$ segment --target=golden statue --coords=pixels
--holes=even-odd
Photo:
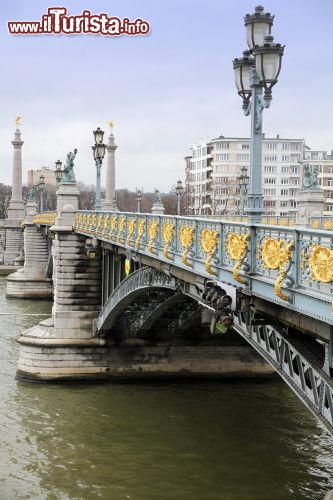
[[[18,128],[21,124],[21,118],[20,116],[16,116],[15,119],[16,127]]]
[[[112,133],[112,131],[114,127],[114,122],[112,121],[108,121],[107,123],[110,130]]]

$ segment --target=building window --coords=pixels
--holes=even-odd
[[[281,178],[281,184],[289,184],[289,179],[287,178]]]
[[[282,166],[281,171],[283,173],[288,173],[289,171],[289,167],[287,166]]]
[[[290,156],[288,155],[282,155],[282,162],[290,162]]]
[[[281,196],[288,196],[288,189],[281,189]]]
[[[280,202],[280,206],[283,207],[287,207],[288,205],[288,201],[286,200],[284,200]]]
[[[229,142],[220,141],[216,143],[216,148],[219,149],[229,149]]]
[[[276,150],[277,148],[277,143],[273,142],[274,143],[266,143],[266,149],[271,150]]]
[[[237,153],[237,161],[249,161],[249,154],[243,154],[239,153],[238,155]]]
[[[224,161],[229,160],[229,154],[216,154],[216,161]]]
[[[282,143],[282,149],[285,150],[289,150],[290,148],[290,143]]]
[[[276,178],[268,177],[270,178],[264,178],[264,184],[276,184]]]
[[[249,147],[249,144],[242,144],[242,149],[244,150],[245,149],[249,149],[250,145]]]
[[[268,165],[264,166],[264,173],[276,173],[277,171],[277,167],[275,166],[269,165],[267,166]]]
[[[273,156],[264,156],[264,161],[271,162],[269,161],[273,161],[276,162],[277,160],[277,156],[275,155],[271,155]]]

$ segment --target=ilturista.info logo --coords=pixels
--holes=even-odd
[[[67,8],[63,7],[49,7],[47,13],[41,16],[41,21],[8,21],[7,26],[10,34],[19,35],[65,34],[70,35],[85,34],[89,34],[109,36],[117,36],[126,35],[130,36],[147,35],[150,31],[150,26],[148,22],[139,18],[132,21],[128,18],[119,19],[118,17],[110,17],[107,13],[92,14],[90,10],[83,10],[82,14],[74,16],[67,16]]]

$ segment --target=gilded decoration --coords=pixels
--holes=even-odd
[[[194,227],[182,225],[179,230],[179,237],[181,244],[184,248],[184,250],[182,254],[182,263],[189,267],[192,267],[192,264],[188,261],[187,256],[189,252],[191,245],[193,244],[195,228]]]
[[[314,279],[325,283],[329,283],[333,281],[333,250],[326,247],[322,247],[314,244],[311,248],[310,256],[308,260],[310,269],[312,274],[312,279]]]
[[[33,223],[37,225],[50,225],[50,226],[55,224],[55,220],[57,216],[57,212],[46,212],[42,213],[37,213],[33,220]]]
[[[325,230],[332,230],[333,226],[333,221],[329,219],[324,219],[323,226]]]
[[[131,218],[128,220],[127,229],[127,233],[126,244],[129,246],[133,246],[133,243],[130,241],[134,232],[136,224],[136,220],[135,218]]]
[[[117,238],[117,243],[122,243],[122,233],[124,232],[126,225],[126,218],[125,216],[121,216],[119,220]]]
[[[106,238],[108,234],[108,229],[110,217],[107,215],[104,216],[103,226],[104,228],[102,234],[103,237]]]
[[[318,229],[320,226],[320,221],[316,219],[312,221],[312,228],[314,229]]]
[[[151,221],[148,226],[149,240],[148,247],[148,251],[153,254],[157,254],[157,252],[153,249],[153,245],[157,237],[158,233],[159,224],[158,220],[155,219]]]
[[[233,269],[233,276],[236,281],[242,284],[246,284],[247,280],[243,278],[239,275],[239,271],[247,255],[248,251],[248,242],[249,234],[240,234],[232,232],[228,234],[227,238],[226,247],[231,259],[237,261]]]
[[[117,216],[113,215],[111,217],[110,225],[109,240],[112,240],[115,236],[115,232],[117,225]]]
[[[95,234],[97,237],[103,224],[103,215],[98,215],[97,222],[97,226],[95,232]]]
[[[142,246],[140,242],[143,236],[145,228],[145,220],[143,219],[139,219],[138,222],[137,238],[135,244],[136,249],[139,250],[143,247]]]
[[[281,289],[282,283],[285,278],[288,269],[291,263],[292,251],[294,247],[294,241],[292,240],[287,244],[284,239],[277,240],[265,237],[263,241],[261,249],[261,257],[263,260],[265,267],[270,269],[279,270],[279,274],[274,286],[274,290],[277,296],[283,300],[288,301],[289,297],[283,293]]]
[[[174,235],[174,231],[175,227],[174,224],[168,223],[164,223],[162,229],[162,233],[165,244],[163,251],[163,256],[168,259],[171,260],[173,259],[172,255],[168,255],[168,250],[173,239]]]
[[[219,232],[215,230],[205,229],[201,231],[201,245],[203,249],[207,256],[205,263],[205,271],[212,275],[217,275],[211,268],[211,262],[214,254],[217,248],[219,241]]]

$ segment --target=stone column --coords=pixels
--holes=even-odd
[[[115,192],[115,150],[117,149],[117,145],[115,145],[114,136],[111,130],[107,146],[108,157],[107,155],[106,185],[106,196],[105,200],[103,204],[103,210],[114,211],[118,210],[116,203]]]
[[[16,129],[14,137],[12,144],[14,149],[13,158],[12,185],[12,195],[9,206],[8,211],[8,218],[23,218],[24,214],[24,206],[22,198],[22,160],[21,151],[23,143],[21,139],[21,134],[19,129]]]

